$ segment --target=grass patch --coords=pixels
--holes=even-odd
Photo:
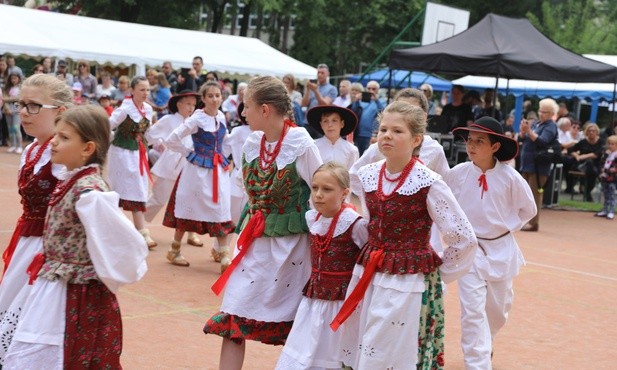
[[[574,209],[583,211],[598,212],[603,208],[603,204],[599,203],[591,202],[586,202],[574,200],[567,199],[559,199],[559,207]]]

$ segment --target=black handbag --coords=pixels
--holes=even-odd
[[[536,148],[534,155],[535,162],[541,164],[545,164],[560,163],[563,161],[561,151],[562,149],[560,144],[556,138],[546,147],[542,148]]]

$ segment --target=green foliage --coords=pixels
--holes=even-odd
[[[542,13],[540,17],[528,12],[527,16],[535,27],[561,46],[580,54],[617,54],[617,27],[613,20],[616,14],[615,1],[607,0],[568,0],[555,3],[545,0],[542,5]]]

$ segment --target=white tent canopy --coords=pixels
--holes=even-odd
[[[14,6],[0,5],[0,23],[4,31],[0,33],[0,53],[8,52],[15,55],[46,56],[94,61],[100,64],[110,63],[116,65],[136,65],[139,71],[147,65],[154,66],[160,65],[166,60],[171,61],[175,68],[190,67],[193,57],[197,55],[202,56],[205,69],[231,73],[282,76],[287,73],[291,73],[297,78],[316,78],[316,69],[289,56],[271,47],[260,40],[252,38],[136,24],[28,9]]]

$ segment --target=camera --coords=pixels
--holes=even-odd
[[[315,79],[311,79],[308,81],[314,84],[318,83],[317,82],[317,80]]]
[[[370,102],[372,98],[373,94],[370,92],[362,92],[361,102]]]

